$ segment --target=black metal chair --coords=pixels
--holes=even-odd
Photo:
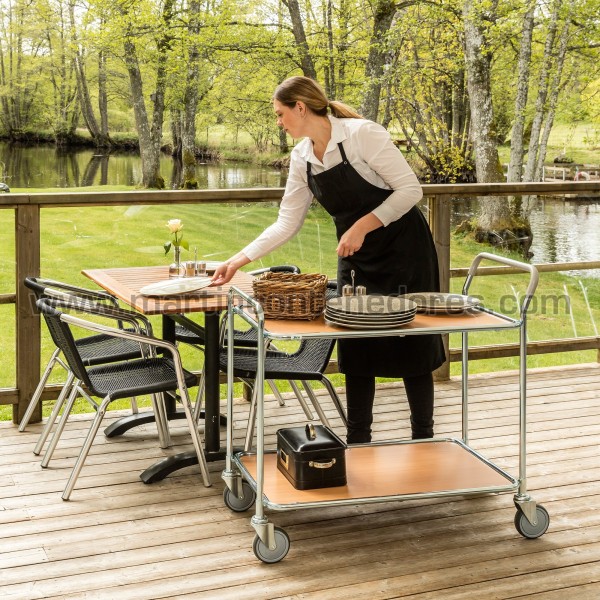
[[[161,394],[178,392],[183,406],[205,486],[211,486],[205,458],[187,388],[196,384],[196,375],[183,369],[179,352],[173,344],[153,337],[93,322],[83,318],[62,312],[53,306],[51,299],[40,299],[35,303],[45,319],[53,340],[64,356],[76,380],[54,437],[61,436],[72,404],[85,385],[89,394],[102,399],[100,403],[62,496],[65,501],[69,499],[108,407],[114,400],[139,395],[151,395],[153,402],[159,432],[166,429],[166,417]],[[143,349],[143,357],[100,365],[90,366],[80,351],[72,331],[74,326],[113,338],[129,340]],[[120,316],[106,316],[117,322]],[[156,355],[157,348],[163,353],[160,357]]]
[[[152,335],[152,327],[150,321],[141,314],[120,308],[117,298],[101,290],[93,290],[53,280],[31,277],[24,279],[25,286],[32,291],[36,299],[51,298],[63,303],[63,307],[86,305],[91,315],[95,312],[100,316],[112,315],[121,317],[117,322],[119,327],[134,332]],[[91,366],[142,357],[142,352],[138,343],[125,339],[118,339],[102,334],[79,337],[75,342],[86,364]],[[73,385],[74,376],[61,356],[61,350],[57,347],[50,358],[19,425],[19,431],[24,432],[41,398],[44,388],[57,364],[67,371],[67,378],[51,413],[34,449],[34,454],[39,455]],[[137,402],[132,398],[132,412],[138,413]],[[84,395],[92,404],[92,400]]]
[[[180,324],[178,322],[175,327],[175,338],[178,343],[185,343],[203,352],[205,343],[204,328],[200,325],[195,326],[196,332]],[[234,345],[237,347],[256,348],[257,344],[257,337],[256,330],[252,328],[244,330],[234,330]],[[294,265],[275,265],[277,266],[266,267],[254,270],[249,273],[255,277],[266,272],[276,272],[301,273],[300,269]],[[290,382],[308,419],[312,419],[313,416],[303,398],[295,382]],[[198,416],[202,405],[202,397],[204,390],[204,379],[202,373],[196,401],[196,407],[195,411]],[[274,381],[270,380],[267,382],[278,401],[281,406],[286,405]],[[225,348],[227,344],[226,330],[223,326],[222,331],[222,344]]]
[[[322,383],[329,393],[344,425],[347,425],[346,415],[336,390],[324,373],[329,363],[335,344],[335,340],[323,339],[308,339],[301,342],[299,347],[295,352],[288,354],[281,352],[266,352],[264,380],[274,380],[301,381],[321,422],[327,426],[331,426],[313,390],[306,382],[311,381],[318,381]],[[251,387],[253,391],[248,421],[245,444],[245,449],[249,450],[251,446],[255,424],[256,414],[256,395],[257,391],[254,385],[257,368],[257,354],[255,350],[242,348],[234,348],[234,356],[233,375]],[[220,353],[220,370],[227,372],[227,349],[222,349]]]

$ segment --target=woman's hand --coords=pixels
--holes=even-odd
[[[341,237],[337,249],[338,256],[343,257],[348,257],[359,251],[363,244],[365,238],[368,233],[384,225],[373,213],[369,213],[354,223]]]
[[[337,249],[337,254],[341,257],[347,257],[351,256],[361,248],[364,242],[365,234],[359,231],[353,226],[341,236]]]
[[[234,257],[218,266],[213,274],[211,286],[217,286],[222,285],[230,281],[238,270],[241,267],[251,262],[245,255],[240,253]]]

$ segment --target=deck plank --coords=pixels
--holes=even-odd
[[[210,464],[212,488],[203,488],[197,467],[187,468],[154,485],[143,485],[138,478],[141,470],[157,459],[191,447],[182,422],[173,424],[174,447],[160,450],[153,425],[131,431],[118,440],[98,437],[69,503],[59,498],[91,419],[86,415],[73,417],[48,469],[42,469],[31,452],[42,425],[32,425],[20,434],[12,424],[0,423],[0,595],[3,599],[68,598],[141,599],[164,598],[348,600],[374,599],[438,600],[523,597],[552,600],[565,597],[600,598],[600,468],[597,457],[600,427],[600,365],[579,366],[532,370],[528,377],[528,488],[533,497],[547,508],[551,516],[550,530],[539,540],[525,540],[514,530],[512,498],[506,494],[412,500],[269,513],[270,518],[289,533],[293,544],[287,559],[275,565],[260,564],[250,548],[254,534],[247,514],[232,514],[222,503],[221,463]],[[470,444],[514,476],[518,465],[518,377],[516,373],[474,375],[470,382]],[[373,438],[383,440],[409,436],[408,413],[402,384],[378,385]],[[460,431],[460,382],[456,379],[436,384],[436,432],[456,436]],[[285,407],[269,401],[266,408],[267,443],[273,444],[277,427],[303,424],[306,417],[290,395]],[[246,407],[241,400],[234,413],[237,441],[243,439]],[[342,426],[326,394],[318,395],[339,434]],[[107,423],[123,413],[110,413]]]

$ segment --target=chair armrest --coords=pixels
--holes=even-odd
[[[178,349],[173,343],[150,336],[126,331],[116,328],[92,322],[69,314],[61,313],[59,318],[68,324],[73,325],[98,333],[139,342],[140,344],[162,349],[171,355],[175,368],[178,381],[178,385],[180,389],[187,389],[185,382],[184,372],[183,367]]]

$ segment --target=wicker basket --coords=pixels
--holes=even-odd
[[[324,311],[326,296],[327,276],[319,274],[300,274],[273,272],[266,272],[254,280],[253,285],[254,297],[262,306],[266,318],[277,319],[314,319]]]

